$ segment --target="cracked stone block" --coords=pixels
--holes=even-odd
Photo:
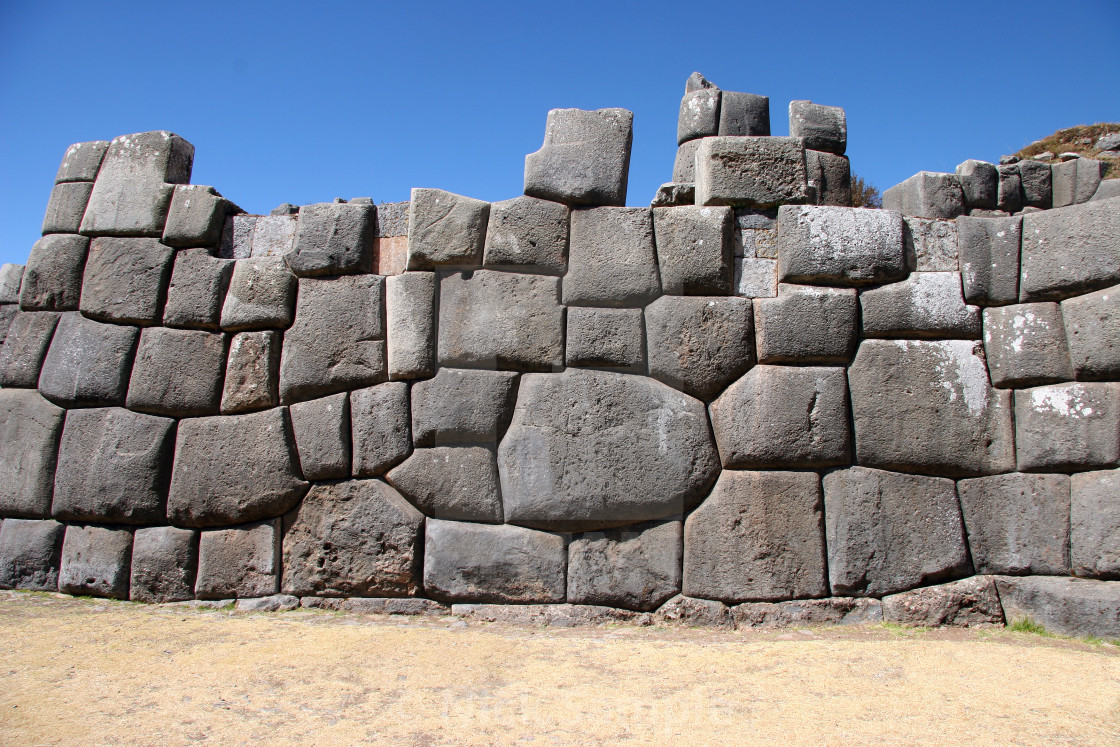
[[[996,166],[990,163],[973,159],[968,159],[956,167],[956,174],[962,188],[966,205],[970,208],[974,208],[994,210],[997,206],[999,179],[999,173]]]
[[[212,187],[197,185],[178,185],[174,189],[166,222],[163,230],[162,243],[176,248],[215,247],[219,245],[226,217],[237,209],[233,203],[223,197]]]
[[[776,297],[754,300],[755,340],[759,363],[830,364],[846,365],[854,354],[858,331],[858,299],[855,289],[817,287],[801,285],[778,284]]]
[[[575,109],[555,109],[548,112],[544,141],[541,149],[526,156],[525,165],[524,194],[569,205],[625,205],[633,130],[633,113],[624,109],[615,108],[590,111]]]
[[[985,576],[975,576],[952,582],[885,596],[882,600],[883,616],[886,621],[898,624],[928,627],[948,626],[971,627],[1002,626],[1005,622],[995,580]]]
[[[100,237],[90,243],[83,275],[79,308],[87,316],[102,321],[150,326],[159,323],[175,250],[149,238],[122,238]]]
[[[568,546],[567,599],[571,603],[599,605],[651,612],[681,591],[682,527],[680,520],[633,525],[626,528],[584,533],[574,536]]]
[[[1111,288],[1062,301],[1060,317],[1063,321],[1074,372],[1078,380],[1108,379],[1120,378],[1120,288]]]
[[[665,293],[676,295],[726,295],[730,293],[733,276],[732,232],[733,212],[727,207],[682,206],[674,208],[656,208],[652,210],[657,258],[662,288]]]
[[[411,391],[413,437],[418,446],[443,445],[465,443],[496,443],[504,432],[512,413],[518,375],[512,372],[441,368],[434,378],[414,384]]]
[[[141,331],[125,404],[131,409],[174,417],[185,417],[218,414],[220,405],[227,352],[226,336],[220,333],[155,327]]]
[[[905,278],[907,269],[903,238],[903,222],[900,215],[884,210],[819,206],[783,206],[778,211],[778,276],[781,281],[825,285],[857,286],[883,283]]]
[[[222,599],[269,596],[279,591],[281,557],[280,552],[281,536],[280,519],[223,529],[202,531],[199,538],[198,565],[194,594],[200,599]]]
[[[502,504],[497,465],[492,447],[480,446],[440,446],[432,448],[418,448],[406,459],[387,473],[386,480],[427,516],[443,519],[495,523],[502,522]]]
[[[34,591],[56,591],[58,587],[58,577],[61,559],[61,551],[65,526],[52,520],[28,520],[8,517],[0,525],[0,588]]]
[[[1021,471],[1080,471],[1120,465],[1120,383],[1073,383],[1038,387],[1015,392],[1015,423],[1018,466]]]
[[[406,272],[385,278],[387,357],[388,376],[391,380],[412,379],[429,377],[435,373],[435,307],[436,277],[434,273],[418,272]]]
[[[734,261],[735,272],[733,289],[736,295],[747,298],[771,298],[777,296],[777,261],[769,258],[736,257]]]
[[[1092,636],[1109,639],[1120,639],[1120,583],[1085,579],[1050,577],[1021,577],[997,576],[996,581],[1000,599],[1008,624],[1028,618],[1051,632],[1068,636]]]
[[[408,456],[412,448],[409,395],[408,385],[403,382],[392,382],[350,392],[350,411],[353,477],[370,477],[379,476]]]
[[[849,159],[845,156],[807,149],[805,153],[808,185],[816,194],[815,204],[833,206],[851,206],[852,201],[851,186],[851,172]]]
[[[1052,174],[1052,205],[1056,208],[1087,202],[1093,196],[1101,182],[1103,162],[1085,158],[1075,158],[1071,160],[1053,164],[1051,168]]]
[[[566,343],[565,358],[567,366],[583,366],[617,368],[636,373],[645,371],[643,309],[620,309],[585,307],[572,307],[567,310],[566,321]]]
[[[280,332],[270,331],[243,332],[232,335],[230,342],[220,407],[221,414],[232,414],[270,408],[279,404],[279,371],[281,347]]]
[[[1020,161],[1017,165],[1019,170],[1023,197],[1023,205],[1047,210],[1052,207],[1052,168],[1050,164],[1027,159]]]
[[[1071,380],[1074,376],[1062,315],[1057,303],[1047,302],[986,308],[983,312],[985,350],[992,384],[998,387],[1023,387]]]
[[[869,338],[950,338],[979,339],[981,335],[981,317],[979,307],[965,304],[959,272],[913,272],[903,281],[860,292],[860,300],[863,335]]]
[[[659,296],[661,289],[658,273],[658,262],[654,244],[654,233],[650,210],[646,208],[605,207],[572,211],[568,270],[563,282],[563,301],[566,305],[589,306],[642,306]]]
[[[305,479],[314,481],[348,478],[351,472],[350,423],[349,417],[350,409],[348,392],[333,395],[292,405],[289,409],[301,469]]]
[[[284,329],[291,325],[295,313],[297,280],[282,257],[270,256],[236,260],[222,308],[220,321],[222,329],[228,331],[239,331],[257,329]]]
[[[723,91],[720,102],[718,136],[767,136],[771,135],[770,124],[769,97],[741,92]]]
[[[0,347],[0,385],[7,387],[19,387],[36,388],[43,362],[61,314],[49,312],[17,312],[13,317],[2,347]]]
[[[789,137],[715,137],[701,139],[695,158],[696,204],[766,207],[807,202],[810,198],[805,161],[805,147],[801,139]]]
[[[193,599],[198,560],[198,532],[166,526],[136,528],[134,535],[131,561],[130,590],[129,596],[132,601],[151,603],[167,603]]]
[[[346,203],[342,204],[324,203],[300,207],[293,251],[284,256],[293,273],[300,277],[357,273],[368,273],[372,270],[376,209],[372,204]]]
[[[408,256],[407,269],[412,270],[430,270],[438,266],[477,267],[481,265],[491,203],[436,189],[413,189],[411,193],[408,228]]]
[[[695,155],[702,141],[701,138],[685,142],[679,145],[676,153],[673,170],[672,179],[673,183],[684,183],[695,184]]]
[[[722,93],[718,88],[703,88],[692,91],[687,91],[681,101],[678,119],[677,134],[678,144],[699,138],[719,134],[720,112]]]
[[[1071,479],[1070,548],[1072,573],[1078,576],[1111,579],[1120,578],[1120,500],[1116,500],[1120,492],[1120,471],[1108,470],[1073,474]]]
[[[1112,202],[1093,202],[1066,208],[1036,212],[1023,216],[1020,301],[1057,300],[1120,283],[1120,264],[1117,260],[1116,236],[1120,234],[1120,212]]]
[[[55,178],[55,183],[70,182],[91,182],[95,180],[105,154],[110,145],[109,141],[90,141],[70,145],[64,155]]]
[[[672,182],[661,184],[650,204],[650,208],[678,206],[692,206],[695,201],[695,185],[691,183],[677,183]]]
[[[90,239],[81,236],[65,235],[48,235],[36,242],[31,251],[19,288],[19,300],[21,309],[28,311],[69,311],[78,309],[82,291],[82,281]]]
[[[77,595],[128,599],[133,537],[132,530],[88,525],[68,525],[65,531],[62,549],[58,586],[60,592]]]
[[[904,240],[908,270],[923,272],[959,272],[959,245],[957,221],[938,220],[913,217],[904,217]]]
[[[1020,246],[1022,230],[1022,218],[1016,217],[994,219],[962,216],[956,220],[959,242],[961,279],[966,302],[981,305],[997,305],[1013,303],[1019,300]]]
[[[232,261],[211,256],[207,248],[195,248],[176,252],[165,304],[163,311],[163,324],[168,327],[219,330],[222,307],[228,290],[234,266]]]
[[[491,204],[484,246],[483,265],[489,267],[513,267],[520,270],[562,275],[566,272],[569,234],[569,208],[563,204],[526,196]]]
[[[729,610],[736,629],[759,628],[781,628],[828,625],[860,625],[881,623],[883,619],[882,605],[877,599],[832,597],[823,599],[794,600],[783,602],[751,602],[735,605]]]
[[[964,195],[959,178],[954,174],[938,173],[923,171],[884,191],[882,195],[882,205],[884,209],[908,216],[943,219],[953,219],[967,212]]]
[[[38,385],[41,395],[58,404],[74,407],[124,404],[135,350],[140,330],[134,327],[111,324],[103,324],[73,312],[61,315],[42,367]]]
[[[78,232],[93,186],[91,182],[70,182],[55,185],[51,192],[41,230],[44,235],[57,233],[74,234]]]
[[[817,104],[807,100],[796,100],[789,103],[789,131],[791,137],[804,139],[805,148],[841,155],[845,154],[847,142],[847,131],[846,114],[844,108]]]

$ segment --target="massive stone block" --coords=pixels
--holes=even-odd
[[[423,378],[433,375],[435,367],[435,307],[436,277],[434,273],[418,272],[407,272],[403,274],[387,277],[385,281],[387,356],[388,377],[392,380]]]
[[[25,265],[21,265],[10,263],[2,263],[0,267],[0,304],[14,304],[19,302],[20,292],[25,269]]]
[[[681,591],[682,524],[678,521],[634,525],[629,528],[577,534],[568,545],[567,598],[570,603],[601,605],[643,611],[652,611]]]
[[[682,99],[678,117],[677,136],[678,144],[694,139],[718,134],[720,117],[721,91],[717,88],[703,88],[692,91],[687,91]]]
[[[1015,303],[1019,298],[1020,248],[1022,229],[1022,217],[996,219],[988,218],[976,218],[961,216],[956,222],[959,237],[960,267],[964,297],[969,304],[996,305]]]
[[[170,522],[178,526],[201,527],[228,525],[278,516],[290,510],[306,493],[309,485],[301,477],[287,409],[282,407],[251,414],[185,419],[179,423],[167,511]]]
[[[777,261],[769,258],[735,257],[735,268],[734,293],[740,297],[751,298],[771,298],[777,296]]]
[[[108,141],[90,141],[70,145],[64,155],[55,178],[56,183],[81,181],[90,182],[95,180],[105,154],[110,144]]]
[[[226,217],[237,209],[233,203],[223,198],[213,187],[197,185],[179,185],[174,188],[166,223],[163,228],[162,243],[177,248],[204,247],[218,247]]]
[[[1088,469],[1120,465],[1120,383],[1074,383],[1039,387],[1015,392],[1015,424],[1018,465],[1022,471],[1080,471]]]
[[[467,443],[496,443],[503,434],[511,416],[518,375],[512,372],[441,368],[434,378],[414,384],[411,391],[412,421],[413,437],[417,445],[426,446]]]
[[[83,276],[89,244],[89,238],[72,235],[50,235],[38,240],[32,248],[23,274],[22,283],[18,288],[20,305],[23,310],[46,311],[62,311],[77,310],[80,302]]]
[[[296,278],[282,257],[270,256],[236,260],[221,312],[221,328],[227,331],[276,328],[283,329],[292,324],[295,308],[297,283]]]
[[[677,295],[727,295],[730,291],[733,277],[732,244],[733,211],[727,207],[684,206],[675,208],[656,208],[652,212],[661,285],[665,293]]]
[[[221,414],[232,414],[274,407],[279,404],[279,371],[281,348],[280,332],[269,330],[253,332],[242,332],[231,336],[220,408]]]
[[[966,213],[964,194],[957,175],[922,171],[908,179],[884,191],[882,195],[882,205],[884,209],[900,213],[904,215],[928,218],[953,219]]]
[[[128,599],[133,538],[132,529],[113,528],[90,525],[70,525],[66,527],[63,543],[58,584],[58,590],[68,594]]]
[[[344,392],[310,401],[293,404],[289,410],[302,473],[307,480],[329,480],[349,477],[351,472],[350,409],[348,393]]]
[[[220,329],[221,312],[234,267],[232,261],[211,256],[208,249],[198,248],[176,252],[165,304],[163,311],[163,325],[170,327],[216,330]]]
[[[828,595],[820,482],[818,474],[806,472],[723,472],[711,494],[685,521],[683,594],[693,597],[715,599],[727,602],[772,601]]]
[[[1120,639],[1120,583],[1069,578],[1021,577],[998,576],[996,581],[1001,603],[1008,623],[1028,618],[1051,632],[1069,636],[1093,636],[1109,639]]]
[[[964,195],[965,203],[969,208],[994,210],[997,206],[999,179],[999,172],[994,164],[973,159],[968,159],[956,167],[956,175],[961,185]]]
[[[84,315],[98,320],[147,326],[159,323],[175,251],[154,239],[117,238],[101,237],[91,242],[84,270],[79,307]]]
[[[1050,164],[1027,159],[1020,161],[1017,165],[1019,170],[1023,197],[1023,202],[1025,206],[1047,209],[1052,208],[1052,168]]]
[[[718,136],[767,136],[771,135],[769,104],[769,97],[741,92],[723,91],[720,102]]]
[[[325,203],[300,207],[293,251],[285,255],[288,265],[297,276],[333,275],[355,273],[367,273],[372,270],[376,209],[372,204],[350,203]]]
[[[497,452],[506,522],[559,529],[588,530],[668,517],[682,513],[702,497],[718,472],[718,460],[702,403],[656,381],[623,374],[574,369],[558,374],[530,374],[522,377],[513,421]]]
[[[502,504],[498,473],[492,448],[480,446],[441,447],[416,449],[406,460],[388,472],[385,479],[426,515],[441,519],[500,523],[502,519]]]
[[[1112,288],[1061,301],[1061,314],[1073,369],[1078,379],[1083,380],[1120,378],[1120,289]]]
[[[488,267],[515,267],[520,270],[562,275],[566,272],[569,232],[569,208],[563,204],[526,196],[491,204],[485,239],[483,264]]]
[[[0,525],[0,588],[42,591],[57,591],[61,551],[65,526],[52,520],[26,520],[8,517]]]
[[[564,538],[560,535],[507,525],[494,526],[430,519],[426,522],[425,543],[424,584],[427,595],[443,601],[461,601],[509,603],[555,603],[564,601],[566,556]]]
[[[267,521],[230,528],[200,532],[195,595],[201,599],[221,599],[268,596],[278,592],[281,568],[280,546],[281,542],[280,519]]]
[[[998,387],[1031,386],[1073,379],[1074,374],[1060,310],[1057,303],[1033,303],[983,309],[985,349],[992,383]]]
[[[75,313],[66,313],[60,319],[43,364],[38,383],[40,394],[56,403],[71,406],[88,406],[124,404],[134,352],[140,331],[133,327],[100,323]]]
[[[60,314],[48,312],[17,312],[12,319],[0,351],[0,385],[7,387],[19,387],[36,388],[43,361],[59,320]]]
[[[863,333],[865,337],[938,338],[980,339],[981,331],[980,308],[966,305],[963,296],[960,275],[956,272],[914,272],[904,281],[864,291],[860,295]]]
[[[540,150],[526,156],[524,194],[570,205],[625,205],[633,129],[633,112],[616,108],[591,111],[575,109],[553,109],[548,114],[544,142]]]
[[[1076,158],[1052,165],[1052,191],[1053,207],[1058,208],[1088,202],[1101,184],[1102,168],[1105,164],[1100,161],[1084,158]]]
[[[852,200],[850,162],[846,156],[806,149],[805,153],[808,187],[816,193],[815,204],[834,206],[851,206]]]
[[[897,624],[927,627],[949,626],[972,627],[984,627],[1004,624],[1004,617],[995,581],[991,576],[975,576],[956,581],[886,596],[882,599],[883,616],[886,621]]]
[[[851,461],[850,426],[847,407],[847,386],[843,368],[772,366],[757,366],[728,388],[710,407],[713,430],[723,466],[727,468],[819,468],[847,464]]]
[[[570,307],[566,315],[566,343],[565,358],[567,366],[582,366],[611,367],[632,372],[644,372],[646,360],[644,344],[643,310],[582,307]]]
[[[199,540],[197,531],[164,526],[137,528],[134,533],[131,561],[130,588],[129,597],[133,602],[164,603],[193,599],[197,569]]]
[[[831,288],[784,284],[779,284],[776,298],[754,300],[755,340],[759,363],[832,364],[846,365],[854,354],[858,330],[858,298],[855,289]]]
[[[569,253],[569,268],[563,283],[563,300],[566,305],[589,306],[643,306],[660,294],[657,259],[654,247],[654,233],[650,210],[643,208],[598,208],[572,211],[571,219],[571,233]]]
[[[219,412],[226,358],[226,335],[198,330],[184,330],[159,327],[142,330],[130,381],[126,403],[129,408],[154,414],[181,417],[215,414]]]
[[[1020,300],[1058,300],[1084,292],[1120,283],[1120,246],[1115,239],[1120,233],[1120,205],[1115,201],[1102,201],[1060,209],[1032,213],[1023,217]]]
[[[789,108],[789,131],[791,137],[804,139],[805,148],[843,155],[846,149],[847,137],[846,115],[843,108],[816,104],[806,100],[791,101]]]
[[[645,323],[650,375],[699,399],[709,400],[753,365],[753,312],[750,300],[733,297],[697,297],[663,296],[645,308]]]
[[[410,411],[408,385],[402,382],[393,382],[355,391],[350,394],[350,411],[353,477],[368,477],[379,476],[406,457],[411,451]]]
[[[784,628],[829,625],[863,625],[883,622],[882,604],[876,599],[841,597],[831,597],[822,599],[808,599],[773,603],[767,602],[749,602],[733,606],[729,611],[736,629],[761,628]]]
[[[968,341],[890,341],[864,340],[848,373],[858,462],[865,465],[908,471],[928,471],[953,476],[973,476],[1011,471],[1015,463],[1012,429],[1010,391],[992,389],[979,343]]]
[[[695,184],[695,155],[702,141],[700,138],[680,144],[677,150],[674,163],[672,178],[673,183],[684,183]]]
[[[56,407],[32,390],[1,389],[0,394],[0,516],[21,518],[45,518],[49,516],[59,439],[62,430],[64,411]]]
[[[809,195],[805,162],[805,147],[801,139],[776,137],[716,137],[702,139],[695,155],[696,204],[767,207],[808,201]]]
[[[904,241],[908,267],[911,271],[926,272],[960,272],[959,253],[959,234],[956,221],[929,219],[914,217],[904,217]]]
[[[1023,203],[1021,176],[1017,164],[1002,164],[997,167],[999,179],[997,194],[997,209],[1007,213],[1015,213],[1020,211]]]
[[[469,368],[511,368],[521,370],[549,370],[563,365],[563,308],[560,304],[560,282],[556,277],[481,270],[470,273],[451,273],[440,280],[438,356],[441,365]]]
[[[43,235],[60,233],[73,234],[77,233],[93,187],[92,183],[86,182],[58,183],[52,189],[42,226]]]
[[[276,215],[262,216],[239,214],[231,215],[225,220],[217,253],[219,257],[227,259],[245,259],[253,257],[280,257],[290,254],[294,249],[296,232],[299,220],[295,213],[299,209],[292,206],[293,214],[284,213]]]
[[[1116,500],[1120,492],[1120,470],[1075,473],[1071,478],[1070,549],[1072,572],[1079,576],[1102,578],[1120,578],[1120,500]]]
[[[897,213],[861,208],[781,206],[778,216],[778,275],[783,282],[801,282],[813,284],[855,286],[887,282],[904,278],[907,270],[903,239],[903,220]]]
[[[415,595],[421,586],[422,535],[423,515],[404,500],[395,490],[379,480],[360,480],[314,486],[296,509],[283,518],[283,593],[304,596],[398,597]]]

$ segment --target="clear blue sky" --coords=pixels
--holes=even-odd
[[[68,144],[160,128],[176,132],[197,146],[192,183],[212,185],[250,212],[266,212],[281,202],[305,203],[365,195],[380,201],[407,200],[410,187],[437,187],[492,201],[521,194],[524,155],[539,148],[549,108],[625,107],[636,113],[628,204],[647,205],[658,185],[671,177],[678,106],[686,77],[697,69],[723,88],[770,96],[773,134],[787,134],[787,103],[795,98],[847,108],[852,169],[883,189],[920,170],[951,170],[966,157],[993,160],[1061,127],[1120,119],[1120,1],[918,2],[609,2],[208,2],[0,2],[0,261],[23,262],[38,236],[54,173]]]

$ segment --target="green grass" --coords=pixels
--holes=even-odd
[[[1052,638],[1056,635],[1049,631],[1041,624],[1028,616],[1013,621],[1007,628],[1007,631],[1027,633]]]

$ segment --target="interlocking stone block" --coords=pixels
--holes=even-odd
[[[960,181],[955,174],[950,174],[922,171],[882,193],[882,204],[884,209],[910,216],[929,218],[952,219],[967,213],[964,196]]]
[[[956,175],[961,185],[967,207],[994,210],[997,206],[999,179],[999,173],[996,166],[990,163],[973,159],[968,159],[956,167]]]
[[[1120,198],[1120,179],[1113,178],[1102,181],[1090,201],[1101,201],[1111,199]]]
[[[563,204],[526,196],[491,204],[484,246],[484,265],[488,267],[515,267],[522,270],[543,272],[549,274],[563,275],[566,271],[569,230],[569,208]]]
[[[1020,161],[1017,165],[1019,170],[1023,197],[1023,202],[1025,206],[1047,209],[1052,208],[1052,168],[1050,164],[1028,159]]]
[[[212,187],[197,185],[179,185],[175,187],[162,237],[162,243],[177,248],[204,247],[218,247],[226,217],[237,209],[233,203],[225,199]]]
[[[19,312],[18,304],[0,304],[0,346],[6,339],[8,331],[15,317]]]
[[[34,390],[1,389],[0,394],[0,496],[0,514],[7,517],[26,518],[45,518],[49,516],[59,439],[62,428],[64,411],[44,399]]]
[[[129,596],[132,601],[152,603],[167,603],[193,599],[197,568],[199,539],[197,531],[164,526],[137,528],[134,533],[131,561],[130,590]]]
[[[1120,383],[1073,383],[1038,387],[1015,392],[1015,423],[1018,466],[1021,471],[1076,471],[1120,465]]]
[[[854,289],[817,287],[800,285],[779,284],[776,298],[755,299],[754,304],[755,340],[759,363],[830,364],[846,365],[854,354],[858,330],[858,304],[857,293]]]
[[[602,605],[650,612],[681,591],[682,527],[680,520],[634,525],[626,528],[579,534],[574,537],[568,546],[567,599],[572,603]]]
[[[565,601],[565,539],[561,535],[507,525],[486,525],[430,519],[426,523],[424,575],[424,587],[428,595],[442,601],[459,601],[510,603],[553,603]]]
[[[294,250],[296,233],[300,218],[295,214],[287,214],[264,216],[241,214],[228,215],[223,225],[221,237],[218,248],[218,256],[227,259],[245,259],[253,257],[281,257],[289,254]]]
[[[1019,299],[1020,249],[1022,230],[1022,219],[1018,217],[996,219],[967,217],[963,216],[956,220],[959,242],[961,278],[965,300],[969,303],[983,305],[997,305],[1013,303]]]
[[[176,252],[165,304],[163,311],[163,324],[169,327],[220,330],[221,311],[234,267],[233,261],[212,257],[207,248],[195,248]]]
[[[0,304],[14,304],[19,302],[20,293],[25,266],[11,263],[3,263],[0,267]]]
[[[105,154],[110,144],[106,141],[90,141],[70,145],[65,153],[55,178],[56,183],[69,182],[91,182],[95,180]]]
[[[292,324],[295,310],[297,283],[296,278],[282,257],[271,256],[236,260],[221,312],[221,328],[227,331],[236,331],[273,328],[283,329]]]
[[[567,366],[586,366],[616,368],[636,373],[645,371],[643,309],[622,309],[579,307],[572,307],[567,310],[566,321],[566,343],[565,358]]]
[[[314,486],[296,509],[284,517],[282,592],[295,595],[347,595],[365,597],[391,597],[415,595],[421,587],[422,535],[423,515],[404,500],[395,490],[379,480],[358,480]]]
[[[723,91],[720,99],[718,136],[767,136],[771,135],[770,124],[769,97],[741,92]]]
[[[681,101],[678,119],[677,134],[678,144],[701,137],[713,136],[719,133],[721,98],[721,91],[717,88],[704,88],[691,91],[687,91]]]
[[[1056,300],[1120,283],[1120,250],[1115,237],[1120,234],[1120,210],[1116,202],[1104,201],[1028,214],[1023,219],[1020,300]]]
[[[806,100],[796,100],[789,103],[789,130],[791,137],[803,139],[807,148],[842,155],[846,151],[847,137],[846,115],[843,108],[816,104]]]
[[[1011,416],[1011,392],[991,388],[980,343],[969,341],[892,341],[866,340],[861,345],[848,372],[858,463],[888,469],[929,472],[954,476],[975,476],[1012,471],[1015,461]]]
[[[57,591],[58,579],[64,530],[63,524],[50,520],[27,520],[8,517],[0,525],[0,588],[42,591]]]
[[[503,434],[511,416],[518,375],[512,372],[441,368],[434,378],[414,384],[411,391],[413,436],[417,445],[426,446],[467,443],[496,443]]]
[[[713,430],[723,466],[727,468],[819,468],[847,464],[851,461],[850,426],[847,407],[847,386],[843,368],[775,366],[757,366],[729,387],[709,408]]]
[[[927,627],[949,626],[970,627],[1003,626],[1004,616],[994,578],[986,576],[975,576],[952,582],[885,596],[882,600],[883,616],[886,621],[897,624]]]
[[[487,623],[503,623],[512,625],[557,628],[570,628],[638,620],[645,623],[649,616],[629,610],[593,605],[565,604],[491,604],[457,603],[449,605],[451,614],[464,619]]]
[[[804,144],[800,139],[789,137],[716,137],[702,139],[695,155],[696,204],[767,207],[793,203],[803,203],[809,200]]]
[[[615,108],[590,111],[575,109],[553,109],[548,114],[544,142],[540,150],[526,156],[524,194],[570,205],[606,205],[621,206],[625,204],[633,130],[633,112]]]
[[[219,413],[227,351],[226,336],[220,333],[155,327],[141,331],[125,405],[135,410],[174,417],[186,417]]]
[[[876,599],[837,597],[821,599],[796,600],[783,602],[751,602],[735,605],[729,610],[736,629],[761,628],[783,628],[830,625],[860,625],[881,623],[883,619],[882,604]]]
[[[481,265],[490,208],[490,203],[436,189],[421,189],[413,188],[411,194],[408,231],[408,254],[407,269],[412,270],[430,270],[438,266],[477,267]]]
[[[229,528],[200,532],[195,595],[200,599],[222,599],[270,596],[279,590],[281,556],[280,551],[281,538],[280,519]]]
[[[492,448],[480,446],[439,446],[441,447],[416,449],[406,460],[388,472],[385,479],[426,515],[442,519],[498,523],[502,522],[502,502],[495,456]]]
[[[675,183],[669,182],[660,186],[650,204],[650,208],[680,206],[692,206],[695,201],[695,185],[691,183]]]
[[[697,599],[681,595],[677,595],[666,602],[657,610],[655,619],[664,624],[680,624],[692,627],[716,627],[731,628],[733,624],[729,607],[722,602],[713,600]]]
[[[769,258],[736,257],[734,261],[735,273],[733,289],[736,296],[748,298],[771,298],[777,296],[777,261]]]
[[[991,381],[996,387],[1023,387],[1071,380],[1074,374],[1061,313],[1057,303],[1033,303],[983,309],[984,341]]]
[[[352,457],[352,469],[354,477],[368,477],[379,476],[409,455],[412,446],[408,384],[402,382],[393,382],[350,392],[350,410]]]
[[[995,579],[1008,624],[1027,618],[1041,625],[1048,631],[1069,636],[1092,636],[1108,639],[1120,639],[1120,583],[1082,579],[1047,577],[1020,577],[1000,576]]]
[[[159,323],[175,250],[162,244],[157,239],[100,237],[90,243],[83,276],[79,308],[85,315],[98,320],[147,326]]]
[[[1120,289],[1112,288],[1061,301],[1061,315],[1065,328],[1065,334],[1076,377],[1081,380],[1120,378]]]
[[[903,239],[903,220],[898,214],[883,210],[818,206],[781,206],[778,213],[778,273],[780,281],[816,284],[855,286],[888,282],[905,277],[907,270]]]
[[[676,153],[672,175],[672,182],[695,184],[695,157],[701,143],[702,139],[695,139],[679,145]]]
[[[88,525],[70,525],[66,527],[62,550],[58,586],[59,591],[70,594],[124,599],[128,599],[133,537],[132,530]]]
[[[1071,478],[1070,549],[1072,573],[1079,576],[1116,579],[1120,577],[1120,501],[1116,500],[1120,492],[1120,470],[1075,473]]]
[[[232,414],[274,407],[279,404],[279,371],[281,347],[280,333],[276,331],[239,332],[231,337],[227,360],[220,409],[221,414]]]
[[[423,378],[433,375],[435,367],[435,301],[436,277],[434,273],[420,272],[407,272],[385,278],[385,289],[388,375],[391,380]]]
[[[48,235],[36,242],[31,251],[19,290],[19,300],[21,309],[31,311],[58,311],[77,310],[82,292],[82,279],[89,246],[89,238],[70,235]]]
[[[1052,164],[1052,195],[1053,207],[1058,208],[1086,202],[1093,196],[1101,182],[1102,168],[1105,164],[1100,161],[1084,158],[1075,158],[1068,161]]]
[[[408,228],[410,204],[408,201],[392,203],[382,203],[376,206],[377,214],[376,237],[392,237],[407,236]]]
[[[1000,164],[997,169],[999,179],[997,193],[997,209],[1009,213],[1015,213],[1021,210],[1023,202],[1022,183],[1021,176],[1017,164]]]
[[[571,217],[571,235],[569,253],[569,268],[563,282],[563,300],[566,305],[591,306],[643,306],[660,294],[657,258],[654,246],[654,233],[650,210],[645,208],[628,208],[608,207],[573,211]]]
[[[72,234],[77,233],[93,187],[92,182],[69,182],[55,185],[51,192],[42,226],[42,235],[59,233]]]
[[[821,491],[819,475],[807,472],[742,472],[729,470],[723,472],[711,494],[685,521],[683,591],[687,596],[714,599],[726,602],[771,601],[828,595],[826,574]]]
[[[652,211],[658,263],[662,288],[665,293],[676,295],[726,295],[730,293],[733,278],[732,243],[733,211],[727,207],[684,206],[675,208],[657,208]]]
[[[959,272],[959,245],[957,221],[951,221],[910,217],[904,217],[904,242],[907,258],[907,265],[910,270],[923,272],[940,271]]]
[[[308,483],[302,479],[287,410],[282,407],[249,414],[186,419],[179,422],[167,512],[171,524],[186,527],[203,527],[229,525],[282,515],[296,505],[308,489]]]
[[[348,392],[333,395],[292,405],[289,409],[302,472],[306,480],[329,480],[349,477],[351,472],[350,409]]]
[[[101,323],[71,312],[62,315],[43,363],[38,385],[41,394],[55,403],[73,407],[124,404],[134,353],[140,330],[133,327]]]
[[[875,338],[951,338],[978,339],[981,335],[981,317],[979,307],[966,305],[963,296],[960,274],[956,272],[915,272],[903,281],[860,292],[863,336]]]
[[[845,156],[807,149],[805,153],[808,185],[816,194],[815,204],[833,206],[851,206],[852,201],[851,188],[851,172],[849,159]]]
[[[1013,473],[959,481],[958,489],[974,565],[977,573],[1061,575],[1070,573],[1070,478],[1066,475]]]
[[[560,281],[556,277],[483,270],[470,273],[453,273],[441,278],[438,332],[438,358],[441,365],[469,368],[508,368],[520,370],[549,370],[563,366],[563,308],[560,304]]]
[[[325,203],[300,207],[294,250],[286,255],[287,264],[298,277],[371,272],[372,267],[376,209],[372,204],[345,203],[341,204]]]
[[[0,351],[0,385],[7,387],[19,387],[36,388],[43,361],[57,325],[60,315],[49,312],[17,312],[12,320]]]

